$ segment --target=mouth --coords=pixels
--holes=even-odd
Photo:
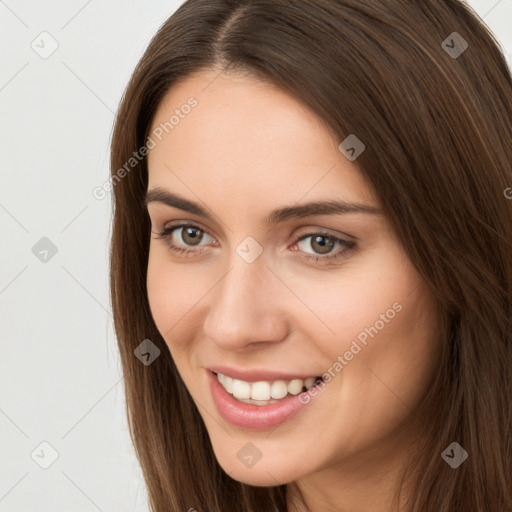
[[[291,395],[295,396],[324,381],[321,376],[311,377],[304,379],[300,378],[289,380],[282,380],[250,382],[236,379],[220,373],[212,372],[227,392],[237,400],[244,403],[260,406],[264,406],[276,403],[280,400],[285,398]]]
[[[207,375],[212,398],[219,414],[226,421],[232,425],[240,428],[254,430],[264,430],[274,428],[294,417],[299,411],[305,409],[312,401],[309,395],[314,391],[319,394],[316,388],[327,386],[320,376],[301,379],[250,382],[232,378],[220,373],[208,370]],[[323,391],[322,397],[314,400],[322,402],[329,399],[329,391]]]

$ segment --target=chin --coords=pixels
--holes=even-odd
[[[285,456],[276,458],[278,460],[269,459],[265,460],[264,456],[255,462],[248,462],[247,467],[243,461],[243,452],[239,458],[238,454],[243,451],[243,447],[252,443],[248,442],[241,448],[234,451],[230,450],[224,455],[216,458],[224,472],[237,481],[248,485],[266,487],[286,484],[295,480],[301,476],[291,468]]]

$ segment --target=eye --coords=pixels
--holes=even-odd
[[[217,242],[202,229],[199,226],[191,224],[179,224],[181,225],[168,226],[159,232],[155,238],[160,239],[168,239],[167,244],[170,250],[174,252],[183,254],[196,253],[202,253],[202,250],[190,249],[188,247],[200,246],[205,236],[210,237],[215,244]],[[178,244],[185,243],[185,247]]]
[[[355,242],[343,239],[327,232],[320,231],[301,235],[299,234],[295,244],[301,248],[300,257],[307,260],[313,259],[317,262],[322,261],[329,261],[336,258],[349,255],[355,250],[356,244]],[[338,245],[338,250],[331,254],[332,250]],[[308,248],[312,248],[314,252],[307,251]],[[310,238],[309,242],[300,244]]]

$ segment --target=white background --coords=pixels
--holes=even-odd
[[[0,308],[2,349],[0,359],[0,512],[40,512],[64,510],[69,512],[148,511],[146,491],[127,431],[120,366],[112,324],[108,284],[108,254],[111,216],[109,195],[103,200],[94,199],[91,191],[108,180],[109,146],[115,111],[132,70],[157,29],[182,1],[87,0],[0,0],[0,228],[2,236],[0,267]],[[471,0],[471,4],[505,46],[508,60],[512,65],[512,0]],[[58,252],[43,263],[31,250],[43,236],[51,240]],[[59,44],[57,50],[45,60],[30,46],[39,44],[41,52],[51,50],[52,38]],[[52,461],[52,449],[40,442],[48,441],[59,456],[46,470],[39,466]],[[52,36],[38,36],[45,30]]]

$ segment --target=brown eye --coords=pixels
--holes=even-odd
[[[356,244],[354,241],[345,240],[327,232],[315,232],[302,235],[296,240],[296,244],[299,249],[300,257],[306,260],[313,260],[318,263],[322,263],[332,261],[337,258],[344,256],[348,256],[351,252],[355,250]],[[311,239],[307,243],[307,239]]]
[[[312,237],[311,246],[315,251],[320,254],[327,254],[331,251],[335,244],[334,237],[331,237],[323,235],[319,235]]]
[[[181,228],[182,232],[181,237],[184,243],[188,245],[196,245],[201,242],[202,238],[203,238],[204,234],[201,230],[192,226],[188,226],[190,227],[185,227]]]
[[[179,224],[165,227],[161,232],[156,234],[156,238],[165,239],[166,243],[171,251],[176,254],[183,255],[199,255],[208,250],[204,247],[204,241],[208,242],[207,237],[211,237],[211,243],[216,244],[215,239],[209,235],[202,229],[198,226],[190,224]]]

